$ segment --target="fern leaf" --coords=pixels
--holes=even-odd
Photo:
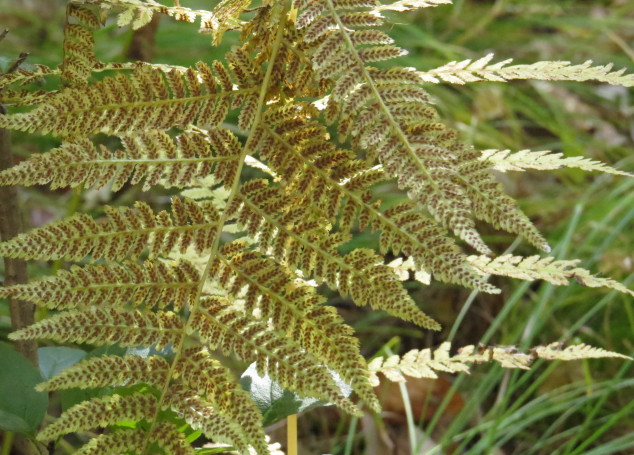
[[[479,154],[457,142],[457,134],[433,119],[421,121],[398,117],[401,107],[416,106],[430,111],[429,97],[419,85],[420,77],[410,71],[399,69],[386,78],[385,71],[368,69],[365,62],[397,55],[395,48],[383,46],[357,49],[351,33],[359,27],[373,27],[381,23],[379,11],[343,14],[332,0],[322,0],[325,7],[318,18],[307,24],[304,39],[311,42],[324,36],[321,46],[327,45],[327,36],[338,35],[345,46],[329,54],[325,61],[316,63],[319,77],[335,79],[335,83],[329,103],[332,118],[339,117],[339,133],[342,139],[352,135],[352,145],[363,150],[372,158],[378,158],[388,175],[397,177],[401,188],[408,190],[409,194],[428,209],[441,224],[452,229],[457,235],[483,253],[491,253],[476,231],[474,217],[488,222],[499,228],[522,235],[539,248],[549,250],[545,240],[512,200],[494,183],[486,165],[476,159]],[[369,120],[356,123],[358,119],[365,117]]]
[[[195,430],[199,430],[212,440],[221,442],[225,442],[230,444],[243,453],[248,451],[249,447],[249,442],[241,427],[222,414],[217,413],[214,407],[204,400],[194,392],[182,386],[175,384],[170,387],[166,395],[166,401],[178,416],[184,420]],[[259,453],[267,453],[268,450]]]
[[[485,362],[495,362],[506,368],[529,369],[535,358],[543,358],[549,360],[573,360],[589,358],[630,358],[625,356],[598,348],[593,348],[584,344],[570,346],[562,351],[560,343],[553,343],[546,346],[540,346],[532,349],[527,353],[522,353],[513,346],[481,346],[477,348],[471,345],[460,348],[453,357],[450,353],[451,343],[445,342],[436,349],[411,350],[402,356],[377,357],[370,362],[368,366],[371,373],[371,382],[375,385],[379,385],[379,379],[377,373],[381,373],[388,379],[395,382],[404,382],[406,376],[417,378],[438,378],[437,372],[445,372],[454,373],[459,372],[470,373],[470,364],[477,364]]]
[[[90,140],[86,139],[67,142],[48,153],[35,155],[17,165],[0,173],[0,185],[40,185],[50,183],[52,189],[69,186],[102,187],[112,182],[112,191],[118,191],[128,180],[133,184],[145,179],[143,190],[146,191],[159,184],[169,187],[185,187],[193,181],[211,174],[215,171],[217,163],[235,161],[238,155],[228,154],[236,151],[224,146],[219,149],[216,143],[197,133],[185,133],[172,140],[165,132],[157,130],[148,130],[135,135],[123,137],[124,149],[110,152],[103,146],[96,148]]]
[[[61,313],[41,321],[21,330],[12,333],[8,336],[13,340],[36,339],[48,339],[60,342],[66,342],[87,343],[97,345],[107,345],[118,343],[122,346],[146,346],[155,345],[159,348],[168,344],[177,342],[181,338],[183,331],[183,323],[177,315],[171,312],[158,312],[124,311],[91,307],[82,311],[70,311]]]
[[[154,415],[157,409],[156,399],[150,394],[136,393],[129,396],[114,395],[101,398],[95,398],[74,406],[64,413],[53,423],[40,432],[36,438],[40,441],[49,441],[57,438],[62,435],[98,427],[105,427],[123,420],[142,420],[148,416]]]
[[[143,266],[132,263],[121,265],[87,265],[83,267],[74,266],[68,271],[60,271],[56,277],[0,289],[0,296],[9,297],[32,302],[53,309],[66,309],[86,307],[94,305],[105,305],[115,308],[122,308],[129,303],[135,306],[143,305],[147,308],[157,307],[162,309],[171,304],[176,312],[186,305],[191,305],[196,296],[199,273],[191,263],[183,262],[169,265],[156,261],[146,261]]]
[[[323,399],[332,403],[349,413],[357,415],[359,411],[350,401],[342,396],[330,373],[319,365],[319,361],[310,354],[304,351],[293,341],[280,333],[268,330],[266,324],[254,321],[222,299],[213,297],[204,299],[201,303],[204,308],[193,317],[192,325],[204,342],[212,349],[221,348],[225,353],[233,352],[241,359],[247,362],[258,362],[258,372],[263,375],[267,373],[276,381],[289,390],[296,390],[299,394]],[[375,396],[368,404],[374,409],[378,409],[378,402]]]
[[[632,177],[632,173],[627,172],[616,169],[601,162],[580,156],[564,157],[563,153],[554,153],[551,151],[539,151],[521,150],[513,153],[509,150],[484,150],[480,159],[492,163],[495,169],[502,172],[513,171],[523,171],[527,169],[544,170],[550,170],[564,168],[577,168],[586,171],[595,171],[607,173],[615,175],[622,175]]]
[[[162,385],[169,370],[169,365],[166,360],[158,356],[145,357],[130,355],[122,356],[106,355],[83,360],[64,370],[60,374],[37,386],[37,390],[44,391],[63,390],[73,388],[94,388],[113,387],[143,383],[152,384],[158,386]]]
[[[481,280],[466,263],[464,256],[442,229],[411,206],[395,208],[383,212],[369,200],[367,188],[373,184],[388,179],[379,169],[367,169],[366,163],[352,158],[345,150],[337,149],[328,139],[327,131],[316,122],[301,118],[311,113],[290,106],[267,112],[266,133],[257,147],[259,153],[271,166],[276,179],[283,180],[288,192],[302,197],[306,204],[316,205],[330,222],[334,224],[340,212],[339,227],[344,232],[351,232],[356,215],[362,222],[360,228],[365,229],[367,224],[373,230],[381,230],[380,245],[384,254],[390,247],[394,254],[404,253],[414,257],[418,266],[432,270],[437,279],[454,282],[488,292],[498,292],[494,288]]]
[[[460,85],[471,82],[486,81],[497,81],[501,82],[520,79],[559,81],[587,81],[591,80],[629,87],[634,86],[634,75],[625,73],[625,68],[613,72],[613,64],[593,66],[593,62],[589,60],[582,64],[574,65],[566,61],[543,61],[526,65],[509,65],[513,59],[505,60],[494,64],[490,64],[495,54],[489,54],[475,61],[470,59],[458,62],[454,61],[435,69],[417,73],[424,81],[433,83],[446,82]]]
[[[135,203],[136,211],[129,208],[116,208],[106,207],[107,221],[98,222],[84,214],[78,214],[68,219],[38,228],[0,244],[0,255],[8,257],[52,259],[67,258],[71,260],[81,260],[89,253],[93,259],[121,260],[127,257],[136,257],[148,247],[152,255],[166,255],[178,244],[181,251],[185,251],[189,245],[194,245],[199,253],[210,247],[216,233],[219,220],[219,215],[211,203],[195,203],[195,201],[172,198],[172,216],[163,211],[155,215],[147,204],[140,202]]]
[[[120,73],[112,77],[107,77],[82,89],[66,89],[46,99],[44,103],[29,113],[0,116],[0,127],[31,132],[38,131],[59,136],[80,136],[98,132],[119,135],[151,129],[168,129],[174,126],[186,126],[191,123],[216,125],[223,121],[234,96],[252,93],[257,87],[217,90],[214,74],[204,63],[198,63],[199,72],[193,77],[173,71],[165,72],[159,68],[146,65],[139,67],[129,76]]]
[[[78,455],[106,455],[114,453],[123,453],[142,450],[145,445],[146,438],[146,434],[135,428],[134,430],[121,430],[114,433],[103,434],[91,439],[74,453]],[[190,452],[184,452],[183,455],[188,454]]]
[[[594,276],[586,269],[575,267],[581,262],[577,260],[557,260],[552,257],[546,257],[532,256],[528,257],[514,256],[509,254],[493,258],[482,256],[470,256],[469,260],[475,268],[485,274],[491,274],[516,278],[529,281],[540,279],[555,285],[568,285],[571,279],[584,286],[591,287],[605,287],[634,296],[634,292],[615,280]]]
[[[366,363],[360,353],[357,339],[351,336],[354,330],[345,324],[334,308],[322,305],[326,299],[315,293],[314,287],[304,285],[300,280],[294,279],[285,268],[254,252],[244,252],[228,258],[221,257],[211,266],[215,276],[220,276],[225,288],[230,296],[244,299],[245,311],[249,314],[256,312],[262,320],[269,322],[277,330],[284,333],[298,343],[302,349],[320,359],[328,367],[350,382],[353,389],[366,401],[372,401],[374,394],[367,380]]]
[[[192,348],[185,351],[174,369],[175,373],[188,389],[203,394],[212,405],[216,413],[224,415],[228,420],[235,420],[235,426],[240,429],[249,445],[254,446],[259,453],[267,453],[268,449],[264,432],[260,424],[261,416],[255,403],[236,381],[227,368],[209,356],[208,351]]]
[[[154,0],[79,0],[83,3],[88,4],[98,4],[102,9],[118,8],[116,9],[124,8],[123,12],[118,14],[117,25],[120,27],[131,25],[134,30],[138,29],[150,22],[154,14],[162,14],[173,18],[178,21],[193,23],[200,19],[199,33],[209,33],[214,28],[211,19],[211,13],[204,10],[196,10],[180,6],[165,6]]]
[[[391,269],[383,264],[379,257],[373,251],[365,249],[356,250],[344,257],[340,256],[336,251],[342,240],[340,236],[327,234],[317,220],[310,219],[302,207],[294,204],[291,198],[274,187],[270,187],[265,181],[252,181],[242,186],[242,192],[236,198],[236,205],[227,208],[228,216],[235,216],[240,224],[244,225],[251,236],[258,236],[258,240],[264,249],[270,246],[274,257],[289,266],[300,269],[308,275],[314,275],[345,296],[349,295],[355,303],[362,306],[369,305],[426,328],[438,330],[441,326],[417,308]]]
[[[67,7],[66,22],[64,29],[64,41],[63,45],[64,53],[63,61],[60,66],[62,81],[73,87],[83,87],[87,85],[89,77],[95,67],[100,66],[100,62],[97,59],[94,50],[94,30],[99,28],[101,24],[99,19],[90,9],[71,3]],[[70,23],[72,18],[74,23]]]
[[[381,11],[385,10],[390,11],[409,11],[417,9],[431,7],[435,7],[440,5],[451,4],[451,0],[401,0],[390,3],[382,4],[376,7],[376,10]]]

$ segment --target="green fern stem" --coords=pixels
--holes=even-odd
[[[228,207],[237,195],[239,186],[241,173],[245,159],[249,152],[255,137],[255,133],[262,119],[262,113],[271,78],[274,62],[279,52],[285,28],[286,12],[288,8],[288,1],[275,4],[280,20],[275,40],[273,44],[266,72],[260,89],[255,117],[247,140],[238,160],[238,168],[233,179],[226,205]],[[219,252],[220,240],[220,235],[224,226],[228,219],[228,213],[224,210],[218,223],[218,227],[205,269],[201,275],[194,301],[190,309],[190,313],[182,330],[182,334],[178,345],[174,350],[176,354],[167,373],[166,378],[157,407],[157,411],[151,421],[150,428],[147,434],[151,434],[157,424],[159,412],[165,401],[171,377],[174,373],[174,369],[184,351],[184,343],[188,333],[190,332],[197,313],[201,311],[201,302],[202,292],[212,265]],[[144,442],[144,450],[146,450],[150,442],[149,435]]]

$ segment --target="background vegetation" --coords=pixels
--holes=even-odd
[[[597,360],[565,364],[536,364],[530,372],[508,371],[488,364],[470,376],[441,377],[438,381],[410,381],[405,388],[390,384],[383,393],[385,413],[379,418],[369,417],[360,422],[323,407],[300,417],[300,453],[369,454],[395,453],[546,454],[560,455],[626,453],[634,452],[634,382],[631,361]],[[436,345],[449,338],[458,346],[477,343],[514,344],[521,348],[558,340],[581,342],[634,356],[634,306],[631,297],[575,285],[559,288],[546,284],[499,280],[502,296],[480,296],[456,287],[436,283],[428,287],[412,280],[408,285],[427,313],[445,325],[443,333],[431,334],[376,313],[367,313],[344,300],[335,302],[358,332],[367,356],[385,348],[395,352]],[[390,34],[411,53],[401,61],[422,70],[440,66],[452,60],[475,59],[495,51],[495,62],[513,57],[517,64],[543,60],[569,60],[579,64],[591,58],[597,64],[614,63],[616,67],[634,68],[634,9],[631,1],[535,0],[454,0],[454,4],[400,17]],[[634,169],[634,91],[600,84],[525,82],[505,84],[483,82],[462,86],[429,86],[443,117],[461,131],[464,138],[478,148],[551,150],[594,158],[630,171]],[[584,267],[625,282],[631,289],[634,276],[634,180],[570,170],[499,176],[548,239],[557,258],[582,258]],[[29,62],[54,66],[60,61],[65,0],[0,0],[0,27],[12,30],[0,45],[0,69],[22,52],[30,52]],[[135,186],[114,193],[106,191],[64,191],[51,195],[35,188],[21,191],[23,212],[28,226],[34,227],[80,210],[96,216],[96,201],[119,205],[133,200],[162,201],[170,194],[144,194]],[[209,37],[196,35],[196,28],[162,18],[155,40],[153,61],[187,66],[198,60],[209,61],[223,54],[238,38],[229,32],[221,49],[209,47]],[[104,61],[126,61],[133,33],[110,26],[97,33],[97,56]],[[14,152],[19,158],[57,146],[50,137],[29,137],[12,134]],[[489,229],[486,241],[500,253],[508,249],[524,254],[534,254],[531,249]],[[0,338],[6,341],[10,326],[7,303],[0,300]],[[375,246],[376,237],[361,234],[350,247]],[[183,0],[182,5],[212,9],[214,0]],[[386,201],[393,199],[392,187],[380,188]],[[44,273],[32,263],[29,275],[34,279]],[[278,440],[282,434],[279,423],[269,428]],[[72,444],[58,448],[59,453],[72,453]],[[401,397],[412,404],[404,407]]]

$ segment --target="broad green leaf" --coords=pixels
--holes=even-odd
[[[80,349],[64,347],[44,347],[38,349],[39,366],[43,379],[47,380],[57,375],[63,370],[73,365],[84,358],[86,356],[86,352]]]
[[[46,412],[48,405],[48,393],[38,392],[33,388],[42,381],[42,376],[39,370],[24,357],[13,349],[9,344],[0,342],[0,428],[6,431],[25,433],[33,433],[39,426]]]

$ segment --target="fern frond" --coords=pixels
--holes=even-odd
[[[60,66],[62,81],[73,88],[83,87],[88,84],[88,79],[94,68],[101,65],[96,57],[94,49],[94,31],[101,26],[101,21],[90,9],[82,7],[77,4],[69,3],[66,15],[66,23],[64,27],[64,39],[63,48],[64,52],[63,61]]]
[[[319,46],[329,46],[328,36],[343,44],[327,52],[313,51],[312,57],[323,55],[326,60],[313,62],[319,77],[334,79],[334,86],[327,110],[328,118],[339,118],[339,135],[342,140],[352,135],[352,145],[363,150],[371,159],[378,158],[388,175],[396,177],[400,187],[407,190],[412,198],[427,208],[441,224],[453,230],[457,235],[483,253],[491,253],[475,229],[474,217],[488,222],[497,227],[523,236],[538,248],[549,250],[546,241],[527,218],[493,180],[485,163],[477,160],[479,154],[457,142],[457,134],[435,120],[435,113],[429,102],[429,96],[420,86],[421,78],[413,71],[401,68],[383,70],[367,67],[366,62],[396,56],[400,51],[391,45],[383,45],[359,48],[353,37],[358,27],[375,27],[381,23],[380,13],[375,10],[351,13],[346,13],[331,0],[321,0],[323,8],[316,20],[298,21],[298,27],[306,27],[303,39],[310,42],[321,39]],[[428,114],[411,119],[412,108]]]
[[[144,357],[132,355],[121,356],[111,355],[104,355],[83,360],[61,372],[61,373],[36,387],[40,391],[63,390],[73,388],[80,388],[84,389],[91,388],[116,387],[125,385],[129,386],[140,383],[146,383],[158,386],[162,385],[169,370],[169,365],[164,358],[157,356]]]
[[[247,453],[249,446],[249,442],[242,428],[235,422],[227,418],[225,415],[217,413],[214,407],[203,399],[195,392],[186,388],[181,385],[175,384],[170,386],[165,397],[165,401],[179,417],[186,421],[193,429],[199,430],[212,440],[230,444],[243,453]],[[267,447],[267,451],[261,452],[265,454],[269,451]],[[257,447],[261,447],[260,443]]]
[[[524,257],[507,254],[494,258],[483,256],[470,256],[469,260],[473,266],[484,274],[491,274],[511,277],[528,281],[543,280],[555,285],[568,285],[570,280],[574,279],[579,284],[589,287],[605,287],[634,296],[634,292],[615,280],[594,276],[587,270],[576,266],[582,261],[578,260],[557,260],[552,257],[542,257],[536,256]]]
[[[354,155],[345,150],[339,149],[329,141],[325,128],[316,122],[304,117],[311,112],[291,106],[267,111],[265,133],[257,147],[260,156],[268,162],[277,180],[283,180],[287,191],[302,198],[304,203],[317,207],[322,215],[332,223],[338,222],[339,229],[344,233],[350,232],[357,217],[361,231],[369,227],[374,231],[381,230],[380,241],[381,252],[386,253],[390,248],[396,256],[401,251],[409,256],[413,256],[418,266],[432,271],[437,279],[460,284],[487,292],[497,292],[496,289],[476,276],[455,244],[436,223],[424,216],[411,203],[383,211],[372,201],[367,187],[388,179],[380,169],[368,168],[364,161],[353,159]]]
[[[302,349],[318,358],[328,367],[339,374],[343,379],[349,381],[353,389],[366,401],[373,399],[374,394],[367,380],[367,369],[365,360],[360,353],[357,339],[352,336],[354,330],[345,324],[334,308],[322,305],[326,300],[316,293],[313,288],[292,277],[289,271],[275,262],[255,252],[243,252],[227,258],[220,256],[212,266],[212,270],[230,296],[244,299],[245,310],[247,314],[257,313],[260,319],[269,323],[274,328],[297,342]]]
[[[85,4],[97,4],[102,8],[107,10],[113,8],[119,9],[123,8],[123,12],[119,13],[117,19],[117,25],[120,27],[131,25],[134,30],[138,29],[149,23],[152,19],[154,14],[162,14],[173,18],[178,21],[193,23],[200,19],[199,33],[208,33],[214,28],[211,19],[211,12],[203,10],[196,10],[180,6],[166,6],[154,0],[73,0]]]
[[[47,153],[35,155],[13,167],[0,172],[0,185],[41,185],[50,183],[52,189],[69,186],[102,187],[110,183],[113,191],[118,191],[128,180],[133,185],[145,179],[143,190],[146,191],[159,184],[168,187],[183,187],[195,180],[215,173],[218,163],[228,162],[219,168],[224,171],[238,156],[232,148],[225,146],[224,142],[211,141],[201,134],[192,132],[182,134],[173,139],[161,130],[149,130],[122,138],[123,150],[109,151],[103,146],[97,147],[87,138],[67,142]]]
[[[632,173],[627,172],[616,169],[601,162],[580,156],[566,157],[561,153],[555,153],[551,151],[540,151],[522,150],[515,152],[508,150],[491,150],[482,150],[481,160],[488,161],[493,164],[494,169],[502,172],[513,171],[523,171],[527,169],[544,170],[550,170],[564,168],[577,168],[586,171],[597,171],[616,175],[633,176]]]
[[[236,381],[228,369],[218,361],[211,358],[206,350],[201,350],[197,348],[192,348],[185,351],[173,371],[180,381],[191,390],[205,397],[213,406],[215,413],[223,415],[229,420],[235,420],[234,424],[245,436],[246,441],[260,453],[267,453],[268,449],[264,432],[260,423],[261,415],[255,403]]]
[[[44,428],[37,436],[38,441],[49,441],[66,434],[98,427],[106,427],[123,420],[134,420],[139,421],[156,413],[157,401],[152,394],[136,393],[128,396],[114,395],[101,398],[95,398],[74,406],[65,412],[53,423]]]
[[[295,390],[303,396],[313,396],[331,402],[350,414],[359,414],[358,409],[347,399],[343,397],[329,372],[320,366],[320,362],[291,339],[286,337],[282,333],[269,330],[267,324],[253,320],[221,298],[209,297],[201,301],[202,308],[194,317],[190,326],[197,331],[201,339],[212,349],[221,349],[226,353],[233,352],[241,359],[247,362],[257,362],[259,375],[269,374],[271,378],[290,390]],[[378,409],[378,402],[375,397],[371,397],[371,401],[366,401],[374,409]]]
[[[370,362],[368,366],[371,374],[371,382],[375,385],[379,384],[378,373],[382,373],[387,379],[396,382],[405,382],[405,376],[416,378],[438,378],[438,372],[455,373],[459,372],[470,373],[470,364],[478,364],[486,362],[495,362],[506,368],[528,369],[536,358],[543,358],[549,360],[573,360],[591,358],[630,358],[620,354],[611,352],[598,348],[593,348],[584,344],[571,346],[562,351],[560,342],[531,349],[528,353],[522,353],[513,346],[484,346],[476,347],[471,345],[460,348],[454,356],[450,354],[451,342],[445,342],[435,349],[412,350],[401,356],[377,357]]]
[[[138,429],[126,430],[123,429],[116,432],[106,434],[102,434],[94,438],[92,438],[84,445],[73,453],[77,455],[107,455],[113,453],[122,453],[142,450],[144,446],[147,435]],[[186,452],[182,455],[190,455],[190,453]]]
[[[0,116],[0,127],[31,132],[38,131],[59,136],[80,136],[100,132],[120,135],[152,129],[168,129],[175,126],[184,127],[191,123],[202,125],[216,125],[222,122],[232,104],[240,103],[238,96],[253,94],[257,87],[240,87],[233,90],[232,80],[224,67],[217,62],[213,72],[206,64],[198,62],[198,72],[191,69],[182,74],[174,70],[168,72],[146,65],[138,67],[131,75],[120,74],[105,78],[81,89],[73,88],[66,89],[46,99],[44,103],[28,113]]]
[[[21,330],[12,333],[8,336],[14,340],[37,339],[47,339],[60,342],[66,342],[87,343],[97,345],[107,345],[118,343],[122,346],[148,346],[155,345],[159,348],[168,344],[177,342],[181,338],[183,331],[183,324],[180,318],[172,312],[143,312],[138,310],[128,311],[92,307],[81,311],[69,311],[57,314]]]
[[[113,308],[122,308],[129,303],[135,306],[143,305],[147,308],[157,307],[162,309],[171,304],[175,311],[192,304],[196,296],[199,273],[191,263],[184,261],[170,265],[157,261],[146,261],[144,265],[130,263],[107,265],[87,265],[83,267],[73,266],[69,271],[60,271],[57,276],[23,285],[17,285],[0,289],[0,297],[9,297],[32,302],[38,305],[53,309],[68,309],[86,307],[94,305],[106,305]]]
[[[0,74],[0,90],[4,89],[9,86],[15,84],[18,86],[26,85],[40,79],[53,75],[59,75],[59,70],[51,68],[45,65],[39,64],[35,64],[31,69],[19,68],[11,73]],[[3,91],[0,95],[1,96],[0,100],[4,100],[4,96],[6,96],[6,92]]]
[[[142,202],[135,202],[135,209],[106,207],[107,220],[99,222],[84,214],[75,215],[65,220],[47,225],[18,236],[6,242],[0,243],[0,255],[7,257],[53,259],[66,258],[72,260],[80,260],[89,254],[94,259],[122,260],[128,257],[138,257],[147,247],[152,255],[167,255],[177,244],[183,253],[190,245],[194,245],[197,252],[202,252],[212,244],[219,222],[219,216],[212,203],[199,203],[186,199],[172,198],[172,216],[163,210],[155,215],[149,206]]]
[[[409,11],[421,8],[434,7],[447,4],[451,4],[453,2],[450,0],[400,0],[391,3],[385,4],[381,4],[375,8],[380,11],[386,10],[391,11]]]
[[[319,221],[306,212],[305,207],[294,203],[293,199],[275,187],[270,187],[266,181],[253,181],[243,185],[241,193],[235,199],[236,203],[226,209],[228,216],[237,218],[251,236],[257,237],[262,250],[271,249],[271,254],[279,261],[293,268],[299,268],[308,276],[314,276],[322,280],[345,296],[350,296],[357,305],[383,310],[395,316],[429,329],[440,329],[438,323],[419,310],[411,298],[404,289],[392,269],[382,264],[380,257],[373,250],[359,249],[341,257],[336,250],[345,238],[340,235],[327,233]]]
[[[634,86],[634,74],[625,74],[625,68],[613,71],[613,64],[593,66],[591,59],[582,64],[574,65],[566,61],[543,61],[526,65],[509,65],[513,59],[508,59],[494,64],[490,64],[495,54],[489,54],[475,61],[470,59],[452,62],[435,69],[417,73],[424,82],[438,83],[443,82],[462,85],[469,82],[488,81],[504,82],[511,80],[523,79],[557,81],[596,81],[628,87]]]

